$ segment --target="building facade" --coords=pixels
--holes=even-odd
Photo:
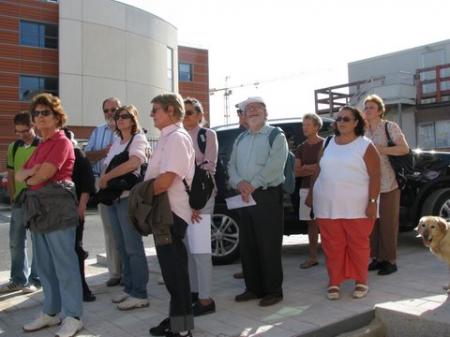
[[[377,94],[384,99],[387,109],[387,118],[397,122],[402,128],[411,147],[418,147],[424,149],[450,150],[450,39],[439,42],[356,61],[348,64],[348,83],[331,87],[316,90],[316,112],[326,114],[334,114],[343,104],[349,104],[361,107],[365,97],[370,94]]]
[[[15,139],[12,116],[19,111],[28,109],[30,99],[38,92],[51,92],[60,96],[69,118],[69,124],[78,138],[87,138],[93,127],[103,122],[101,103],[105,97],[116,96],[125,104],[135,104],[139,110],[141,124],[148,132],[149,138],[158,138],[159,132],[154,127],[149,114],[151,98],[160,93],[171,91],[199,98],[209,112],[208,87],[208,51],[199,49],[182,47],[183,65],[180,69],[186,69],[186,64],[191,66],[191,77],[180,81],[184,84],[179,87],[179,77],[185,76],[185,72],[179,75],[177,29],[170,23],[144,10],[112,0],[62,0],[56,1],[34,0],[0,0],[0,131],[0,170],[4,170],[7,145]]]

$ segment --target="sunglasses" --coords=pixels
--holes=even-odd
[[[194,115],[195,115],[195,111],[191,110],[186,110],[185,113],[185,115],[189,116]]]
[[[28,129],[22,130],[15,130],[14,132],[17,134],[24,134],[30,131],[29,127]]]
[[[107,113],[115,113],[117,110],[117,108],[113,108],[109,109],[105,109],[102,111],[106,114]]]
[[[43,115],[41,116],[46,117],[53,113],[52,112],[51,110],[35,110],[31,112],[32,117],[34,118],[40,116],[38,115]]]
[[[355,120],[355,119],[345,116],[343,117],[337,117],[335,121],[338,122],[349,122],[353,120]]]
[[[132,117],[129,113],[125,114],[118,114],[114,116],[114,120],[116,120],[116,121],[120,119],[124,120],[129,119],[133,118]]]

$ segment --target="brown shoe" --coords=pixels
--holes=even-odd
[[[259,302],[259,306],[260,306],[264,307],[273,305],[282,301],[283,300],[283,296],[279,294],[271,294],[264,296]]]
[[[243,279],[244,277],[244,275],[242,271],[240,272],[238,272],[233,274],[233,278],[238,279]]]
[[[243,302],[255,299],[261,298],[263,296],[258,296],[252,292],[246,290],[246,291],[239,295],[235,296],[235,301],[238,302]]]

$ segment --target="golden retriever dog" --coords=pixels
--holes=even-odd
[[[415,229],[418,233],[418,237],[422,237],[423,242],[425,246],[429,248],[432,253],[444,261],[448,264],[450,269],[450,224],[444,219],[440,217],[436,216],[424,216],[419,220],[419,224]],[[450,294],[450,284],[446,287],[443,288]]]

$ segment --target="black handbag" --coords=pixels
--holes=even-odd
[[[392,167],[396,175],[396,179],[398,183],[400,191],[405,188],[407,181],[407,175],[414,173],[413,164],[413,154],[410,148],[409,151],[406,155],[396,156],[388,155],[389,160]],[[387,139],[387,146],[389,147],[396,146],[395,142],[392,139],[388,131],[388,126],[389,122],[386,120],[385,127],[385,131]]]
[[[123,175],[112,179],[108,181],[108,186],[105,188],[98,191],[94,197],[94,203],[101,203],[107,205],[112,205],[113,201],[119,198],[121,194],[125,191],[129,190],[140,181],[142,180],[142,169],[141,171],[141,175],[137,176],[132,172],[127,173]],[[129,160],[129,154],[128,150],[134,138],[135,133],[131,138],[124,150],[118,154],[114,156],[106,168],[105,173],[109,172],[115,168]]]

